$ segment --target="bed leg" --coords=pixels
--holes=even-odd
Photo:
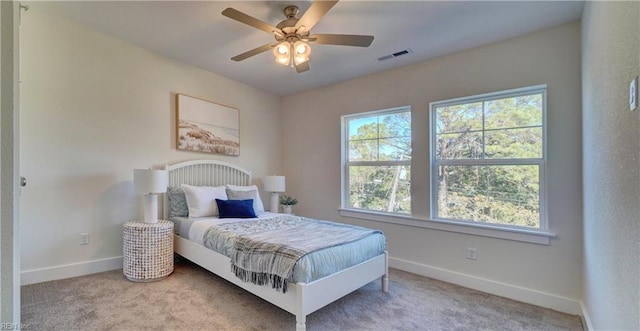
[[[389,276],[385,275],[381,277],[382,283],[382,291],[386,293],[387,291],[388,293],[388,277]]]
[[[385,273],[381,278],[382,291],[386,293],[387,291],[388,293],[388,253],[389,252],[385,251]]]
[[[306,316],[304,315],[297,315],[296,318],[296,331],[306,331]]]

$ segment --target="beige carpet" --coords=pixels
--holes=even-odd
[[[177,261],[174,273],[165,280],[149,283],[136,283],[128,281],[119,270],[63,280],[22,286],[22,323],[27,324],[30,330],[295,330],[294,316],[254,296],[197,266],[185,261]],[[379,281],[373,282],[307,317],[307,330],[583,330],[580,317],[565,314],[491,295],[408,273],[390,269],[389,293],[383,293]]]

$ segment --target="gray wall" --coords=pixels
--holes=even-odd
[[[640,75],[640,2],[597,2],[586,2],[582,20],[583,124],[584,221],[584,301],[594,329],[617,329],[640,330],[640,112],[640,108],[631,113],[627,104],[629,84],[633,77]]]
[[[581,134],[580,61],[580,24],[576,22],[514,39],[437,58],[432,60],[289,96],[284,98],[283,165],[287,179],[287,190],[301,201],[295,208],[298,214],[379,228],[386,233],[390,257],[450,275],[462,275],[473,281],[492,280],[483,284],[503,284],[572,299],[576,305],[581,296],[582,242]],[[548,201],[550,230],[558,236],[547,246],[343,217],[339,216],[340,198],[340,115],[407,105],[411,105],[413,120],[413,159],[412,163],[414,216],[428,218],[429,209],[428,102],[528,86],[548,83]],[[475,247],[478,251],[478,261],[465,260],[465,247]]]
[[[219,159],[251,169],[256,183],[265,175],[281,172],[281,98],[212,73],[183,64],[57,18],[33,10],[22,14],[21,39],[21,77],[22,81],[21,130],[22,171],[31,181],[22,194],[21,223],[23,273],[59,272],[66,276],[65,269],[80,267],[82,273],[91,273],[91,265],[111,260],[117,268],[117,258],[122,256],[122,223],[140,216],[139,196],[133,192],[132,176],[134,168],[158,167],[168,163],[201,158]],[[236,157],[181,151],[175,149],[175,93],[182,93],[238,108],[240,112],[240,156]],[[84,246],[78,245],[81,232],[89,232],[91,244]]]

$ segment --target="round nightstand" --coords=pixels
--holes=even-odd
[[[160,220],[156,223],[146,223],[141,220],[127,221],[123,226],[123,272],[127,279],[137,282],[146,282],[159,280],[165,278],[172,273],[174,268],[173,251],[173,231],[174,225],[172,221]]]

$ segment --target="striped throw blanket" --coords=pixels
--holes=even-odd
[[[246,222],[255,222],[257,227],[268,230],[258,232],[248,231],[237,236],[230,253],[232,272],[245,282],[251,282],[258,285],[270,285],[277,290],[287,291],[287,282],[292,276],[296,262],[305,255],[321,249],[348,243],[358,240],[374,233],[380,233],[380,231],[344,224],[310,219],[296,216],[289,215],[271,219],[250,221]],[[238,225],[230,224],[226,226],[234,227]]]

